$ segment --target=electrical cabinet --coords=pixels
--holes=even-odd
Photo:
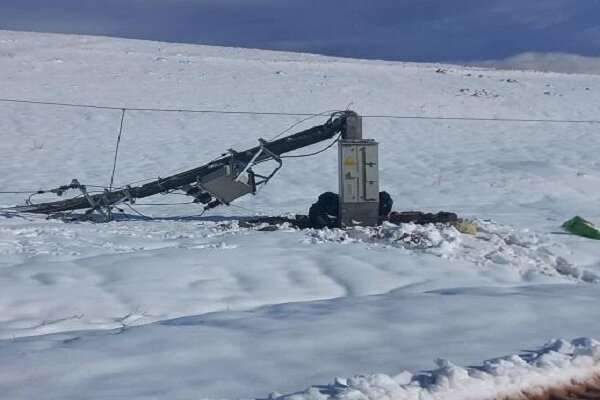
[[[378,221],[379,198],[378,153],[378,143],[370,139],[344,139],[339,142],[339,165],[340,221],[341,227],[360,225],[366,226],[377,225]]]

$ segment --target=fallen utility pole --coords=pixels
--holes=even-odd
[[[29,204],[15,209],[21,212],[48,214],[85,210],[87,215],[97,211],[109,220],[112,208],[122,203],[134,203],[138,199],[176,190],[181,190],[194,198],[194,202],[206,204],[205,210],[223,204],[227,205],[233,200],[246,194],[255,194],[258,186],[266,184],[282,166],[281,155],[333,138],[338,134],[342,139],[347,137],[347,131],[353,132],[355,123],[359,118],[355,112],[347,111],[333,114],[324,124],[269,142],[259,139],[260,145],[244,151],[230,150],[219,158],[199,167],[171,176],[158,179],[140,186],[127,186],[114,190],[105,189],[103,193],[95,194],[88,193],[87,188],[76,180],[54,192],[60,195],[65,191],[71,189],[78,189],[83,196],[64,200],[37,204]],[[267,175],[261,175],[253,171],[252,166],[273,160],[278,165]]]

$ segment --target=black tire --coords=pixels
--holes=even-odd
[[[314,203],[310,208],[309,213],[309,219],[310,227],[315,229],[332,228],[335,226],[335,221],[328,215],[323,206],[318,203]]]
[[[317,203],[321,205],[324,209],[326,213],[337,218],[339,215],[339,195],[332,192],[325,192],[318,197]]]
[[[379,210],[378,212],[380,220],[386,220],[393,207],[393,200],[390,195],[385,191],[383,191],[379,193]]]
[[[325,192],[319,196],[317,202],[310,207],[309,214],[309,219],[310,227],[316,229],[329,228],[333,228],[337,226],[339,215],[339,196],[332,192]]]

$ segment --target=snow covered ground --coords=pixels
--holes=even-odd
[[[257,214],[304,213],[320,193],[337,188],[336,153],[333,149],[312,158],[287,160],[281,172],[258,196],[240,199],[233,208],[218,208],[200,217],[197,205],[137,206],[138,211],[157,218],[149,221],[126,209],[130,219],[106,224],[73,223],[0,213],[0,391],[6,399],[153,398],[170,399],[266,397],[270,392],[295,393],[313,385],[328,384],[334,376],[413,373],[434,368],[433,359],[444,358],[461,365],[478,365],[486,359],[533,350],[553,338],[600,337],[598,298],[600,294],[600,243],[561,233],[560,223],[576,214],[600,223],[599,124],[389,119],[364,118],[364,133],[380,142],[382,188],[393,196],[396,210],[451,211],[475,220],[481,231],[472,237],[448,227],[401,225],[347,232],[282,229],[270,233],[241,227],[232,219]],[[309,55],[112,39],[0,31],[0,98],[6,98],[142,108],[238,110],[314,113],[349,107],[364,115],[476,116],[486,118],[597,119],[600,101],[600,76],[551,74],[328,58]],[[3,192],[54,188],[76,178],[87,184],[108,185],[121,111],[0,102],[0,180]],[[127,112],[116,177],[117,185],[185,170],[210,160],[228,148],[242,149],[279,133],[301,117],[266,115],[163,113]],[[23,203],[25,194],[0,194],[0,208]],[[182,202],[186,198],[172,195],[149,199],[143,203]],[[298,130],[325,121],[319,116],[300,125]],[[420,240],[405,241],[406,233]]]

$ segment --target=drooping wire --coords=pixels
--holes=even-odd
[[[40,194],[45,193],[45,191],[39,190],[30,190],[28,191],[0,191],[0,194],[27,194],[36,193]]]
[[[31,201],[32,197],[40,193],[31,193],[25,201],[26,204],[30,206],[33,205],[33,202]]]
[[[199,214],[189,215],[173,217],[170,219],[183,220],[184,220],[192,218],[199,218],[203,216],[207,210],[206,209],[202,209],[204,210]],[[155,218],[155,220],[159,220],[163,218]]]
[[[181,205],[193,205],[198,203],[190,202],[185,202],[165,203],[139,203],[135,202],[136,206],[162,206]]]
[[[115,151],[113,165],[111,177],[110,179],[109,190],[110,192],[112,189],[112,185],[113,185],[116,168],[117,159],[123,128],[124,120],[126,111],[127,110],[123,108],[121,111],[121,117],[119,131]]]
[[[156,180],[156,177],[151,177],[153,178],[148,178],[142,179],[135,181],[129,183],[130,186],[138,183],[151,181]],[[122,186],[118,188],[121,189],[126,187],[124,186]]]
[[[237,205],[233,204],[229,204],[229,206],[247,211],[251,212],[255,214],[262,215],[266,215],[265,213],[255,210]]]
[[[52,193],[52,191],[38,191],[33,193],[29,192],[30,194],[26,200],[26,204],[30,206],[34,206],[35,205],[31,200],[34,196],[47,193]],[[92,194],[103,193],[103,191],[95,190],[97,191],[87,191],[88,194]],[[84,196],[85,195],[81,194],[74,197],[75,198],[79,198]]]
[[[320,150],[310,153],[298,155],[294,155],[280,156],[280,158],[300,158],[307,157],[319,154],[323,152],[324,152],[332,147],[339,141],[341,137],[341,132],[332,143],[331,143],[324,148]]]
[[[137,210],[132,206],[128,203],[122,203],[124,204],[128,207],[135,213],[140,216],[149,220],[152,220],[153,218],[143,214]]]
[[[288,132],[295,127],[301,124],[302,123],[320,116],[326,115],[339,112],[339,110],[330,110],[319,113],[320,114],[315,114],[295,122],[287,128],[279,133],[268,141],[271,142],[276,139],[280,137],[282,135]]]
[[[35,189],[33,190],[22,190],[4,191],[0,191],[0,194],[37,194],[54,193],[56,193],[52,191],[56,189],[41,190]],[[87,184],[83,186],[94,188],[97,188],[104,189],[105,187],[106,186],[96,185]]]

